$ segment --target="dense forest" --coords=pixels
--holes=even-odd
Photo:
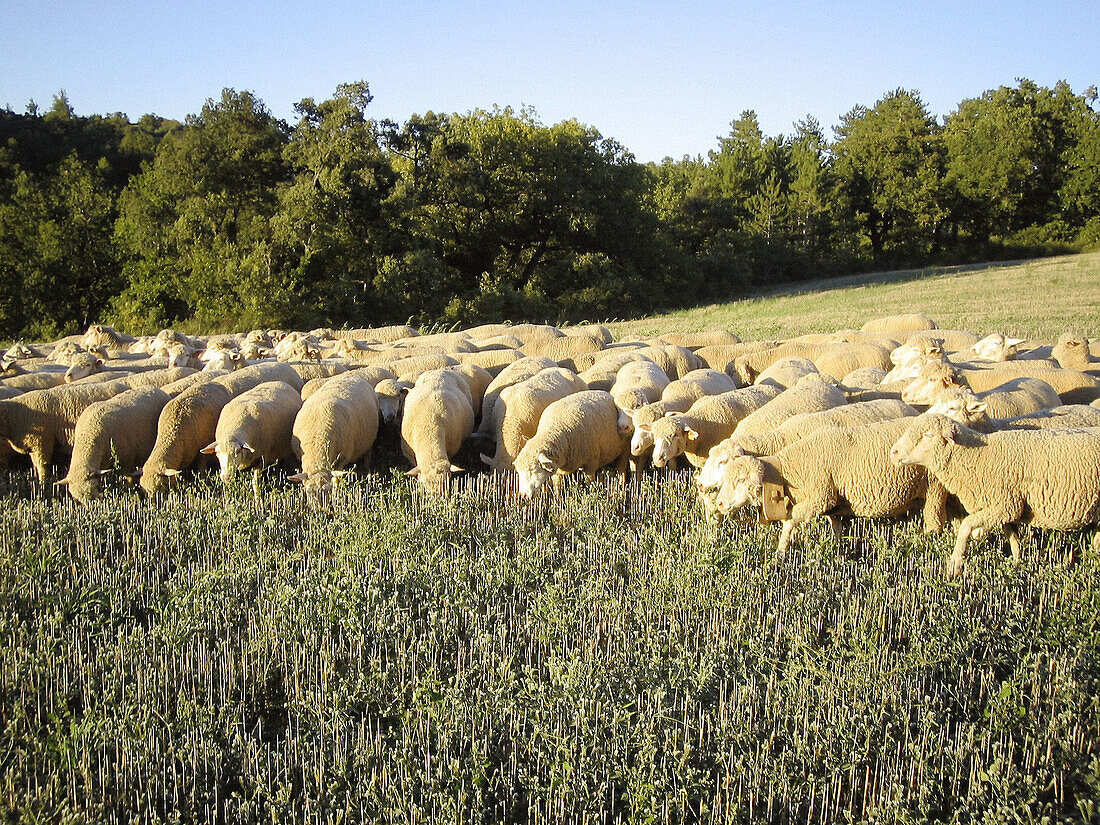
[[[0,339],[45,338],[73,332],[100,318],[143,333],[169,325],[210,331],[268,326],[315,327],[399,322],[469,324],[488,319],[558,321],[631,316],[676,306],[746,296],[761,286],[851,271],[1036,255],[1100,244],[1100,124],[1095,87],[1077,95],[1063,82],[1051,89],[1023,79],[962,102],[940,122],[913,91],[895,89],[873,105],[852,107],[830,136],[811,116],[786,135],[766,136],[752,111],[743,112],[708,155],[640,165],[626,147],[574,119],[547,126],[530,110],[499,109],[413,116],[404,124],[370,118],[371,93],[364,82],[341,85],[327,101],[302,100],[293,125],[278,119],[250,92],[227,89],[182,123],[148,115],[133,123],[124,114],[77,116],[63,91],[48,110],[0,111]]]

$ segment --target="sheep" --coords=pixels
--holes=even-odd
[[[580,470],[590,477],[607,464],[615,463],[618,470],[625,470],[628,457],[627,443],[618,426],[618,411],[609,392],[597,390],[583,390],[555,401],[544,410],[535,433],[522,448],[514,462],[520,496],[530,498],[554,475],[564,475]]]
[[[888,373],[880,367],[865,367],[854,370],[843,377],[840,383],[848,392],[871,389],[882,385]]]
[[[1082,371],[1100,369],[1100,360],[1092,356],[1088,339],[1083,336],[1066,333],[1061,335],[1051,351],[1051,356],[1062,368],[1071,370]]]
[[[524,357],[522,352],[517,349],[506,348],[466,353],[453,353],[451,357],[455,358],[460,364],[466,364],[480,367],[489,372],[492,376],[496,376],[508,366]]]
[[[421,485],[429,489],[442,491],[453,473],[462,471],[452,460],[466,438],[473,432],[474,414],[469,388],[462,376],[452,371],[441,369],[422,373],[406,397],[400,432],[402,453],[414,465],[405,475],[417,478]]]
[[[1007,429],[1026,429],[1088,427],[1100,426],[1100,409],[1085,405],[1062,405],[1045,407],[1032,412],[1007,416],[991,416],[986,402],[967,390],[946,391],[926,412],[943,415],[978,432],[986,433]]]
[[[771,384],[781,389],[786,389],[794,385],[806,375],[816,374],[820,372],[814,362],[801,356],[789,356],[775,361],[756,376],[754,384]]]
[[[347,468],[354,463],[368,458],[372,451],[378,431],[378,408],[374,389],[368,378],[355,371],[350,371],[331,378],[302,404],[293,422],[290,448],[301,463],[302,471],[289,478],[302,482],[307,493],[315,495],[328,491],[334,478],[345,474]]]
[[[65,384],[65,376],[66,368],[53,365],[49,365],[30,372],[20,373],[3,379],[3,386],[12,389],[16,389],[25,392],[46,389],[60,386]]]
[[[480,345],[485,341],[508,335],[510,329],[510,325],[505,323],[489,323],[480,325],[463,330],[463,334],[467,336],[470,340]]]
[[[485,369],[475,364],[460,363],[445,369],[460,376],[465,382],[470,392],[472,406],[475,412],[475,419],[481,410],[485,393],[488,387],[493,382],[493,376]]]
[[[50,479],[49,466],[57,448],[65,452],[71,452],[76,421],[85,408],[93,403],[111,398],[127,388],[117,383],[101,383],[86,385],[68,385],[26,392],[13,398],[0,401],[0,437],[6,440],[16,452],[29,456],[38,479],[44,483]]]
[[[490,431],[497,447],[494,456],[481,454],[482,461],[492,470],[497,471],[513,469],[515,459],[526,443],[537,431],[538,423],[545,409],[553,402],[570,394],[587,390],[586,384],[573,372],[564,368],[557,367],[546,369],[526,380],[503,389],[493,408],[493,418]]]
[[[683,378],[671,381],[665,388],[659,401],[633,410],[622,410],[619,419],[621,431],[625,434],[633,430],[630,445],[630,454],[638,458],[654,443],[645,426],[670,413],[685,412],[699,399],[706,395],[718,395],[738,388],[734,380],[724,372],[708,369],[701,369],[687,373]]]
[[[604,349],[605,343],[602,337],[598,337],[594,335],[565,335],[549,340],[526,344],[520,349],[525,355],[549,357],[559,365],[575,370],[577,366],[574,362],[574,357],[579,355],[598,352]]]
[[[740,338],[727,330],[718,329],[687,333],[665,333],[661,337],[665,343],[695,350],[706,347],[733,345],[742,343]]]
[[[1010,338],[1001,333],[992,333],[971,346],[967,352],[969,358],[974,359],[995,362],[1001,362],[1016,359],[1019,345],[1025,342],[1025,339]]]
[[[556,338],[563,337],[564,333],[559,329],[550,325],[530,324],[517,324],[508,327],[507,334],[518,339],[525,345],[542,343]]]
[[[960,524],[953,553],[948,561],[947,574],[953,577],[964,573],[967,544],[974,532],[1003,528],[1008,536],[1014,559],[1019,559],[1020,546],[1016,527],[1025,522],[1037,527],[1064,530],[1100,524],[1100,431],[1090,429],[1010,431],[982,435],[944,416],[927,413],[913,420],[891,448],[891,459],[896,466],[920,465],[939,481],[948,492],[958,498],[967,515]],[[1092,547],[1097,548],[1099,534],[1094,534]]]
[[[813,361],[818,370],[840,380],[845,375],[855,369],[868,366],[889,369],[890,365],[889,351],[875,344],[857,343],[813,344],[805,343],[784,343],[772,349],[741,355],[735,362],[735,368],[742,381],[746,384],[754,383],[758,374],[780,358],[791,356],[801,356]]]
[[[47,360],[41,351],[23,343],[16,343],[7,349],[0,358],[0,373],[6,373],[13,368],[18,367],[25,370],[28,362]],[[23,364],[19,364],[22,360]]]
[[[946,363],[948,359],[943,346],[943,340],[939,338],[922,337],[897,347],[890,352],[890,359],[893,366],[884,377],[882,383],[890,383],[903,380],[911,380],[917,377],[922,366],[928,363]]]
[[[671,345],[650,346],[632,351],[651,360],[663,368],[670,380],[674,381],[684,377],[692,371],[706,368],[705,362],[691,351],[683,347]]]
[[[489,436],[493,419],[493,408],[502,390],[506,387],[518,383],[531,377],[544,369],[556,367],[556,363],[549,358],[538,356],[526,356],[509,365],[496,375],[485,391],[482,402],[480,420],[477,431],[479,438]]]
[[[216,378],[190,386],[165,404],[158,418],[156,438],[152,450],[142,467],[139,483],[142,490],[151,497],[167,492],[169,484],[193,463],[200,454],[200,450],[215,438],[217,421],[223,408],[234,397],[228,388]]]
[[[951,365],[945,362],[930,362],[921,366],[917,377],[910,381],[904,382],[905,386],[901,393],[901,399],[910,405],[929,406],[945,390],[949,388],[968,388],[967,383]]]
[[[590,335],[601,339],[605,344],[609,344],[613,342],[614,338],[610,330],[601,324],[592,323],[569,327],[561,328],[561,332],[566,336],[585,336]]]
[[[325,356],[320,344],[303,339],[299,339],[289,344],[276,348],[276,359],[283,362],[299,362],[320,361]],[[279,344],[284,344],[286,339]]]
[[[298,377],[303,385],[307,381],[317,378],[327,378],[344,372],[348,369],[347,365],[334,361],[315,361],[311,362],[294,362],[286,364]],[[368,367],[369,375],[376,374],[380,367]],[[386,374],[390,374],[388,370],[381,371]]]
[[[71,358],[76,355],[85,351],[80,345],[72,341],[63,341],[53,348],[49,355],[49,360],[54,363],[63,365],[68,367]]]
[[[522,340],[514,336],[505,334],[475,340],[479,352],[483,352],[494,351],[503,349],[520,350],[524,344]]]
[[[415,384],[411,381],[402,381],[394,378],[392,379],[384,379],[375,384],[376,395],[382,423],[388,426],[400,426],[406,396]]]
[[[666,373],[656,364],[648,360],[638,360],[625,363],[615,374],[615,381],[609,390],[619,410],[632,409],[658,401],[670,381]]]
[[[215,440],[201,450],[203,454],[216,455],[220,466],[220,477],[227,482],[238,472],[257,466],[269,465],[290,459],[293,454],[290,441],[294,420],[303,403],[300,394],[289,385],[280,381],[264,382],[231,399],[221,411],[215,431]]]
[[[92,324],[87,329],[81,341],[82,346],[88,349],[99,346],[104,346],[109,350],[125,351],[137,340],[132,336],[118,332],[113,327],[99,324]]]
[[[90,404],[77,418],[74,430],[72,458],[66,476],[58,482],[80,503],[87,504],[103,495],[103,478],[116,470],[123,477],[134,478],[152,451],[156,438],[158,417],[171,396],[162,388],[147,386],[124,391],[110,398]]]
[[[948,405],[966,410],[969,418],[976,420],[981,416],[988,418],[1009,418],[1028,414],[1061,405],[1060,398],[1049,384],[1038,379],[1028,378],[1017,378],[986,393],[976,394],[968,388],[950,387],[937,394],[928,411],[945,414],[943,408]]]
[[[694,355],[703,361],[703,366],[726,372],[737,379],[735,364],[736,360],[739,356],[774,348],[779,344],[775,341],[753,341],[734,344],[710,346],[705,346],[695,350]]]
[[[902,396],[910,404],[930,404],[939,391],[938,387],[950,384],[968,387],[977,393],[984,393],[1022,377],[1037,378],[1051,384],[1063,404],[1088,403],[1100,395],[1100,381],[1087,373],[1072,370],[1048,367],[1041,361],[1015,360],[983,368],[969,368],[946,365],[927,365],[922,368],[920,376],[905,390],[909,397]]]
[[[336,338],[362,339],[373,340],[384,343],[420,336],[419,330],[407,325],[393,325],[374,328],[361,328],[342,330],[335,330]]]
[[[891,460],[891,447],[914,419],[905,418],[875,422],[855,427],[823,427],[770,456],[734,456],[720,469],[723,479],[716,498],[718,512],[725,514],[749,505],[761,506],[766,520],[779,520],[783,523],[775,558],[784,557],[799,525],[821,515],[827,516],[837,541],[841,540],[840,514],[871,518],[899,516],[923,500],[924,531],[939,532],[945,524],[946,495],[941,485],[932,482],[923,468],[900,466]]]
[[[754,434],[731,435],[731,445],[750,455],[772,455],[813,432],[828,426],[853,427],[880,421],[917,416],[919,411],[899,400],[883,399],[848,404],[814,412],[800,413],[789,418],[774,429]]]
[[[597,360],[588,368],[578,373],[590,389],[599,389],[610,391],[615,381],[618,371],[628,363],[639,361],[652,361],[637,350],[619,351],[614,350],[610,351],[605,349]]]
[[[456,359],[442,353],[431,353],[408,357],[380,361],[380,365],[388,369],[402,380],[414,381],[424,372],[437,370],[449,366],[453,366],[458,363]]]
[[[869,320],[860,327],[860,332],[884,332],[933,330],[938,328],[936,322],[927,315],[915,313],[907,313]]]
[[[102,370],[105,363],[104,359],[88,352],[82,352],[72,356],[69,367],[65,374],[65,383],[71,383],[80,380]]]
[[[712,396],[705,396],[696,401],[685,413],[667,415],[648,425],[639,425],[649,428],[649,434],[653,441],[653,464],[660,469],[682,453],[695,468],[702,467],[712,448],[731,435],[741,420],[778,396],[784,390],[773,384],[761,384]]]
[[[438,351],[448,353],[471,352],[477,351],[477,345],[472,342],[464,332],[451,332],[415,336],[409,339],[397,340],[390,343],[393,348],[403,348],[407,347],[420,349],[431,348],[438,348]]]
[[[203,370],[212,372],[217,371],[231,371],[248,365],[247,360],[238,348],[209,347],[200,355],[200,360],[204,363]]]
[[[835,381],[821,375],[809,375],[800,380],[795,386],[784,391],[758,409],[744,417],[732,432],[737,435],[748,435],[772,430],[794,415],[838,407],[847,403],[847,398]]]

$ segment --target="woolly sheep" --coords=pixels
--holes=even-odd
[[[784,390],[773,384],[760,384],[712,396],[705,396],[696,401],[685,413],[668,415],[642,427],[648,427],[653,443],[653,464],[660,469],[682,453],[693,467],[699,468],[703,466],[712,448],[732,434],[740,421],[778,396]]]
[[[261,383],[231,399],[221,411],[215,431],[215,440],[201,450],[203,454],[216,455],[220,466],[220,477],[227,482],[238,472],[257,466],[261,467],[290,459],[293,454],[290,441],[294,420],[302,405],[301,395],[289,385],[279,381]]]
[[[587,385],[574,373],[566,368],[556,367],[543,370],[531,378],[503,389],[493,408],[493,419],[490,432],[496,445],[495,454],[491,457],[483,453],[480,458],[491,470],[500,471],[513,469],[515,459],[526,443],[536,433],[541,415],[550,404],[570,394],[587,390]]]
[[[46,389],[65,385],[65,373],[67,368],[56,365],[52,365],[37,368],[34,372],[26,372],[10,376],[3,379],[3,386],[12,389],[16,389],[23,392]]]
[[[291,449],[301,463],[302,471],[290,478],[302,482],[308,494],[315,495],[329,490],[334,477],[342,476],[350,465],[370,456],[378,431],[378,409],[374,389],[369,380],[357,371],[350,371],[331,378],[305,401],[295,417],[292,428]]]
[[[565,335],[561,337],[535,343],[526,344],[520,349],[524,354],[530,356],[543,356],[552,359],[560,366],[564,366],[575,370],[574,357],[583,354],[598,352],[604,349],[605,343],[602,338],[592,335]]]
[[[942,415],[979,432],[987,433],[1005,429],[1027,429],[1089,427],[1100,426],[1100,410],[1086,405],[1062,405],[1050,406],[1027,413],[1005,416],[991,416],[987,404],[968,390],[945,391],[926,412]],[[1020,379],[1026,381],[1034,379]]]
[[[0,401],[0,438],[5,439],[16,452],[28,455],[39,480],[45,482],[50,478],[49,467],[55,451],[71,452],[76,421],[85,408],[93,403],[111,398],[127,388],[117,383],[101,383],[86,385],[68,385],[26,392],[16,397]]]
[[[1059,397],[1050,385],[1038,379],[1028,378],[1017,378],[986,393],[977,394],[966,388],[952,387],[945,389],[936,396],[928,411],[946,415],[944,408],[949,405],[966,411],[968,419],[976,420],[994,418],[1010,418],[1062,405]]]
[[[891,447],[913,419],[896,419],[849,427],[828,427],[819,429],[773,455],[764,457],[734,456],[722,470],[724,478],[716,499],[718,510],[724,514],[748,505],[764,507],[765,517],[783,521],[776,557],[785,555],[799,525],[823,515],[827,516],[837,542],[841,537],[840,514],[872,518],[902,515],[923,500],[924,530],[937,533],[944,527],[946,496],[942,486],[931,481],[923,468],[900,466],[891,460]]]
[[[1083,336],[1067,333],[1061,335],[1051,351],[1051,356],[1062,368],[1077,371],[1095,370],[1100,369],[1100,360],[1092,356],[1088,339]]]
[[[117,470],[121,476],[132,478],[140,474],[140,468],[148,458],[156,441],[158,419],[164,406],[171,398],[162,388],[147,386],[124,391],[108,399],[92,403],[82,411],[75,424],[73,439],[73,452],[67,475],[59,481],[77,501],[86,504],[102,495],[104,477]]]
[[[659,400],[664,390],[670,382],[666,373],[656,364],[648,360],[638,360],[624,363],[615,374],[615,380],[609,391],[620,410],[633,409]]]
[[[804,376],[815,374],[820,372],[812,360],[799,356],[789,356],[776,361],[766,368],[756,376],[754,383],[758,385],[767,383],[782,389],[786,389],[797,384]]]
[[[623,470],[628,457],[625,437],[619,433],[617,409],[609,392],[597,390],[583,390],[555,401],[544,410],[535,433],[522,449],[514,462],[517,473],[518,488],[522,497],[529,498],[553,475],[565,475],[579,470],[591,477],[601,468],[614,462]]]
[[[217,378],[190,386],[165,404],[158,418],[156,439],[148,457],[143,465],[139,483],[147,495],[154,496],[166,492],[170,482],[188,468],[200,454],[200,450],[215,438],[218,416],[234,395]]]
[[[337,338],[344,338],[373,340],[385,343],[420,336],[419,331],[411,326],[403,325],[388,326],[372,328],[360,328],[334,331]]]
[[[718,395],[738,388],[736,382],[724,372],[710,369],[701,369],[689,372],[683,378],[671,381],[665,388],[659,401],[633,410],[622,410],[629,422],[620,417],[621,428],[624,432],[633,429],[630,445],[630,454],[639,458],[654,443],[645,426],[670,413],[686,412],[696,401],[706,395]]]
[[[881,385],[888,373],[880,367],[864,367],[850,372],[841,379],[841,385],[849,390],[871,389]]]
[[[493,380],[493,376],[485,369],[475,364],[460,363],[445,369],[460,376],[465,382],[470,392],[472,406],[475,412],[475,419],[480,412],[486,390]]]
[[[933,319],[926,315],[915,313],[907,313],[873,319],[866,322],[860,327],[860,332],[882,332],[930,330],[937,329],[937,324]]]
[[[432,353],[390,360],[384,360],[378,363],[391,371],[401,380],[414,381],[425,372],[437,370],[449,366],[453,366],[458,363],[456,359],[442,353]]]
[[[706,368],[705,362],[693,352],[683,347],[671,345],[651,346],[632,351],[660,365],[670,380],[674,381],[682,378],[693,371]]]
[[[994,365],[984,368],[963,368],[946,365],[928,365],[922,369],[920,377],[914,381],[907,391],[911,397],[931,398],[937,393],[936,384],[942,385],[946,382],[967,386],[976,393],[984,393],[1022,377],[1037,378],[1051,385],[1059,396],[1062,404],[1088,403],[1100,395],[1100,380],[1086,373],[1073,370],[1047,367],[1042,361],[1015,360]],[[904,399],[909,403],[930,403],[929,401]]]
[[[735,368],[742,381],[746,384],[754,383],[758,374],[779,359],[791,356],[802,356],[812,361],[821,372],[831,375],[838,380],[853,370],[862,367],[879,367],[888,370],[890,366],[889,351],[875,344],[859,343],[814,344],[804,343],[786,343],[772,349],[746,354],[736,359]]]
[[[665,333],[660,337],[668,344],[680,346],[694,350],[704,347],[710,347],[730,345],[735,345],[741,343],[741,339],[727,330],[716,329],[689,333]]]
[[[703,366],[726,372],[737,379],[735,364],[737,357],[774,348],[778,345],[776,341],[753,341],[734,344],[710,346],[705,346],[695,350],[694,354],[703,362]]]
[[[98,346],[105,346],[109,350],[116,350],[125,351],[136,339],[132,336],[120,333],[110,326],[98,324],[92,324],[86,329],[81,344],[87,349]]]
[[[578,373],[590,389],[601,389],[609,392],[613,385],[618,372],[625,364],[640,361],[652,362],[637,350],[622,351],[606,349],[600,353],[600,357],[588,368]]]
[[[561,332],[566,336],[586,336],[590,335],[600,339],[606,344],[612,343],[614,339],[610,330],[606,327],[600,324],[593,323],[561,328]]]
[[[844,405],[848,402],[845,394],[837,385],[835,381],[819,375],[809,375],[800,380],[795,386],[784,391],[758,409],[743,418],[733,432],[737,435],[746,435],[764,432],[774,429],[791,417],[801,413],[814,412]]]
[[[1003,528],[1008,536],[1014,558],[1019,559],[1020,546],[1015,527],[1025,522],[1041,528],[1064,530],[1100,524],[1100,431],[1087,429],[994,432],[985,436],[945,417],[927,413],[914,420],[891,448],[891,458],[896,465],[920,465],[936,478],[949,493],[957,497],[968,515],[960,523],[953,553],[948,561],[948,574],[955,577],[965,570],[965,554],[970,537],[976,532]],[[1098,542],[1094,533],[1094,550]]]
[[[414,466],[405,475],[417,478],[421,485],[429,489],[442,491],[452,474],[462,470],[451,461],[466,438],[473,432],[474,415],[470,392],[467,384],[460,375],[452,371],[441,369],[423,373],[406,396],[400,432],[402,452]]]
[[[967,352],[968,357],[974,359],[995,362],[1001,362],[1017,358],[1019,345],[1025,342],[1025,339],[1010,338],[1001,333],[992,333],[971,346]]]
[[[80,345],[72,341],[64,341],[55,346],[49,355],[49,360],[55,363],[69,366],[70,359],[74,356],[85,351]]]
[[[501,392],[504,388],[518,383],[531,377],[544,369],[556,367],[556,363],[549,358],[537,356],[525,356],[504,368],[486,388],[482,401],[480,419],[477,432],[479,437],[489,437],[493,419],[493,408]]]
[[[375,384],[375,390],[382,423],[388,426],[400,425],[406,396],[415,384],[410,381],[402,381],[395,378],[381,380]]]
[[[455,353],[451,356],[461,364],[477,366],[487,371],[492,376],[498,375],[506,367],[524,357],[522,352],[517,349],[505,348],[507,349],[485,350],[467,353]]]

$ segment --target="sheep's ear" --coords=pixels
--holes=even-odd
[[[67,478],[63,478],[61,479],[57,479],[54,483],[58,486],[67,486],[70,484],[70,480]]]
[[[110,468],[102,469],[93,474],[93,477],[97,476],[104,477],[113,474],[114,470]]]
[[[1005,342],[1005,346],[1010,347],[1017,346],[1025,341],[1027,339],[1006,338]]]
[[[419,467],[413,467],[412,469],[408,470],[405,474],[406,477],[415,477],[419,476],[420,472]]]
[[[299,482],[305,482],[309,476],[304,471],[288,476],[288,480]]]
[[[633,408],[631,409],[625,409],[621,411],[633,420],[635,412],[637,408]]]
[[[975,414],[985,413],[987,407],[987,402],[984,400],[980,400],[975,398],[966,400],[966,408],[968,413]]]
[[[689,426],[685,426],[684,432],[688,441],[691,442],[695,441],[699,438],[699,434],[695,430]]]
[[[452,473],[462,473],[466,472],[465,468],[459,466],[455,464],[451,464],[450,469]]]
[[[480,456],[481,461],[487,466],[492,466],[493,459],[485,454],[481,453]]]
[[[165,476],[170,477],[174,477],[180,475],[182,471],[178,469],[167,468],[161,473]]]
[[[245,450],[249,451],[251,454],[256,452],[252,446],[242,439],[236,438],[234,440],[238,447]]]
[[[554,472],[556,469],[556,463],[548,456],[544,453],[540,452],[537,457],[537,461],[542,468],[548,472]]]
[[[211,443],[205,447],[201,448],[199,452],[202,454],[208,455],[215,454],[216,450],[217,443],[216,441]]]
[[[105,362],[103,358],[97,358],[95,362],[96,366],[102,366],[106,363]]]

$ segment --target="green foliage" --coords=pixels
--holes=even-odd
[[[471,478],[440,501],[398,477],[365,479],[335,491],[325,508],[310,509],[298,490],[268,487],[258,505],[246,482],[226,489],[200,482],[159,506],[116,492],[87,508],[29,497],[27,480],[14,476],[3,489],[5,519],[0,532],[0,715],[5,723],[0,813],[7,821],[586,822],[1093,822],[1100,777],[1094,746],[1100,734],[1100,562],[1093,557],[1065,570],[1060,557],[1085,545],[1085,535],[1030,533],[1022,566],[1013,567],[994,540],[975,551],[967,580],[948,584],[941,573],[951,540],[926,538],[914,522],[856,522],[839,548],[821,524],[781,563],[771,562],[777,528],[744,522],[708,525],[693,507],[689,472],[579,483],[524,504],[500,477]]]

